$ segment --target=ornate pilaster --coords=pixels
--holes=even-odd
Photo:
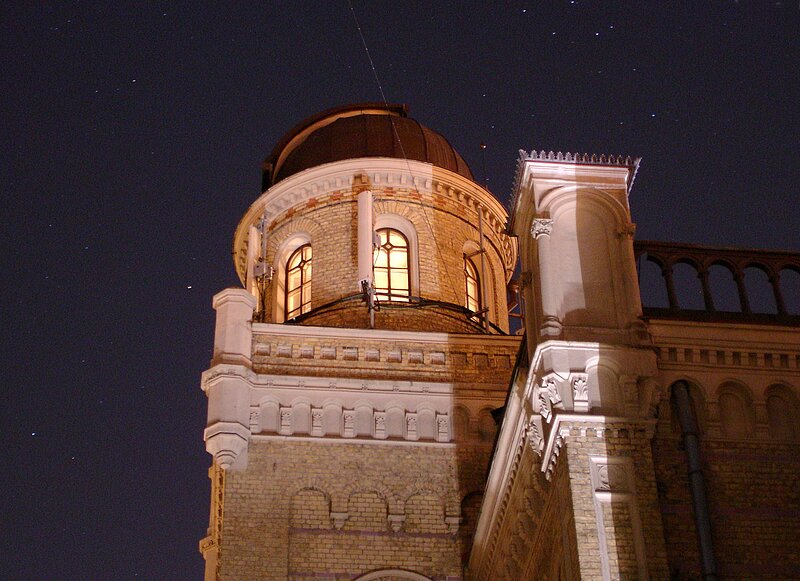
[[[552,255],[551,238],[553,226],[553,219],[537,218],[533,220],[530,232],[535,241],[538,250],[539,270],[539,282],[541,286],[541,304],[543,319],[540,329],[541,336],[552,338],[560,336],[562,331],[562,324],[558,316],[557,305],[553,283],[554,260]]]

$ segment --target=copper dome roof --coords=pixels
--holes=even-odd
[[[465,161],[443,136],[408,117],[406,105],[385,105],[381,103],[367,103],[340,107],[322,112],[303,121],[283,137],[265,162],[263,178],[263,190],[281,180],[306,169],[330,162],[363,157],[388,157],[423,161],[454,172],[474,181],[472,173]]]

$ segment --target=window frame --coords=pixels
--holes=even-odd
[[[484,306],[483,294],[481,284],[481,273],[478,267],[469,255],[464,254],[465,295],[465,307],[474,313],[479,313],[483,310]],[[474,285],[476,292],[476,297],[470,296],[470,279],[474,280]],[[477,308],[473,309],[470,302],[474,302]],[[471,275],[470,268],[473,272]]]
[[[305,245],[311,245],[313,250],[314,242],[309,234],[303,231],[299,231],[288,235],[278,246],[273,256],[274,277],[271,286],[271,303],[272,320],[276,323],[282,323],[286,321],[286,300],[287,296],[286,287],[286,266],[291,255],[299,248]],[[310,299],[313,303],[313,288],[314,284],[312,279]]]
[[[313,251],[310,243],[305,243],[294,249],[285,260],[283,276],[284,282],[283,288],[284,300],[284,320],[288,321],[308,312],[311,310],[311,286],[313,279]],[[289,311],[290,295],[297,291],[299,295],[299,306]],[[299,271],[299,285],[290,288],[290,277],[294,271]],[[289,267],[292,262],[299,253],[300,255],[297,265]]]
[[[407,236],[398,229],[387,226],[375,229],[376,235],[382,240],[381,233],[386,232],[386,242],[381,242],[375,252],[373,260],[373,282],[378,300],[384,300],[390,302],[410,302],[412,295],[411,272],[411,245]],[[397,266],[392,266],[393,253],[394,249],[403,249],[396,252],[405,252],[405,267]],[[376,282],[378,269],[386,272],[386,287],[379,287]],[[405,289],[392,284],[393,277],[405,278]],[[386,266],[377,266],[378,258],[383,251],[386,256]],[[404,245],[396,245],[392,243],[393,234],[403,239]]]
[[[396,214],[387,213],[376,215],[373,225],[373,231],[377,232],[378,230],[386,228],[396,230],[405,236],[408,243],[409,294],[413,298],[421,297],[420,284],[419,251],[419,242],[416,227],[411,221],[404,217]]]

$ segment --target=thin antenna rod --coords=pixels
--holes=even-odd
[[[352,4],[351,0],[348,0],[348,5],[360,37],[364,49],[366,54],[383,102],[388,112],[388,103],[378,77],[378,75],[369,51],[361,28]]]
[[[482,166],[483,172],[484,186],[488,191],[488,177],[486,169],[486,150],[487,146],[485,142],[481,142],[480,147],[482,151]]]
[[[388,113],[390,112],[388,102],[386,98],[375,67],[367,46],[366,41],[352,4],[352,0],[348,0],[348,5],[370,64],[376,84],[379,90],[384,105]],[[433,239],[434,245],[441,260],[453,292],[454,300],[458,302],[458,294],[450,272],[441,250],[437,241],[432,227],[428,218],[424,203],[420,200],[419,204],[422,211],[422,215],[430,232]],[[398,133],[393,116],[389,113],[388,117],[396,140],[400,148],[401,153],[411,175],[411,167],[402,142]],[[415,181],[412,176],[411,185],[418,194],[419,192]]]

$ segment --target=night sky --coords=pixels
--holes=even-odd
[[[260,190],[260,164],[284,132],[309,115],[340,104],[382,100],[347,1],[326,2],[178,3],[4,2],[0,8],[2,59],[2,197],[4,209],[1,413],[3,445],[1,563],[8,579],[201,579],[204,564],[197,548],[208,524],[210,456],[202,442],[206,402],[198,382],[210,359],[213,337],[212,294],[237,283],[230,257],[233,230]],[[691,3],[571,1],[422,3],[351,0],[388,102],[408,104],[411,116],[445,135],[482,179],[484,168],[479,143],[486,142],[485,172],[490,190],[507,203],[519,148],[635,155],[644,158],[630,199],[639,239],[800,250],[800,213],[798,209],[800,114],[800,6],[794,2],[695,2]]]

